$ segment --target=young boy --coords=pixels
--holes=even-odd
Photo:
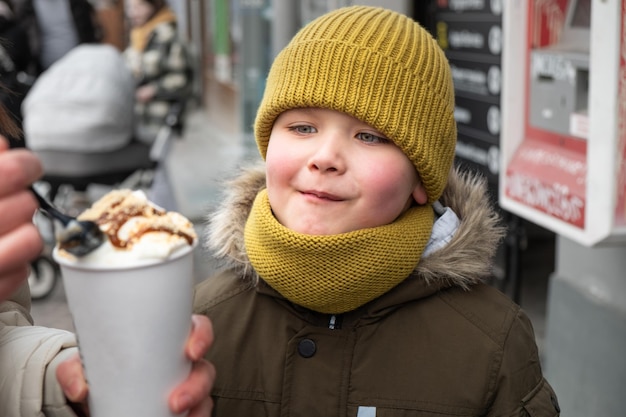
[[[223,204],[211,218],[206,243],[226,265],[224,271],[200,284],[196,293],[196,311],[212,318],[217,338],[207,358],[218,367],[213,391],[214,416],[558,416],[559,410],[554,392],[542,376],[531,323],[517,305],[481,280],[489,274],[491,259],[503,232],[487,197],[483,179],[451,169],[456,140],[453,87],[446,57],[429,34],[412,19],[382,8],[355,6],[332,11],[305,26],[277,57],[269,73],[266,89],[255,123],[255,138],[266,165],[246,170],[230,184]]]

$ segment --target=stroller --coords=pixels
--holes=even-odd
[[[40,158],[44,168],[44,177],[34,186],[61,210],[70,215],[77,215],[110,189],[117,188],[144,189],[149,195],[154,178],[167,154],[172,139],[182,134],[182,120],[185,102],[174,102],[165,116],[164,123],[152,143],[141,142],[133,138],[134,81],[119,52],[110,45],[82,45],[74,49],[40,76],[23,103],[25,144]],[[35,219],[45,243],[45,248],[40,257],[32,262],[29,283],[33,300],[44,298],[52,293],[60,276],[60,270],[51,255],[55,243],[53,222],[44,215],[37,213]]]

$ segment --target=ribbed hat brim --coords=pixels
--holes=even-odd
[[[332,109],[349,114],[369,124],[394,141],[414,164],[421,177],[431,202],[439,198],[444,188],[452,162],[456,140],[456,124],[454,120],[454,96],[450,71],[445,56],[430,34],[409,18],[386,9],[358,6],[341,9],[317,19],[300,31],[288,46],[275,59],[267,79],[266,90],[255,121],[255,134],[260,153],[265,156],[274,120],[286,109],[312,107]]]

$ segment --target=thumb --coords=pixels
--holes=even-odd
[[[65,395],[69,401],[79,403],[83,402],[87,399],[88,387],[84,377],[83,368],[79,355],[75,354],[69,359],[59,364],[56,371],[57,379]]]

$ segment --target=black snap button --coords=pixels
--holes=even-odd
[[[313,356],[316,352],[316,345],[314,341],[310,339],[307,338],[300,341],[297,348],[298,349],[298,353],[304,358],[309,358]]]

